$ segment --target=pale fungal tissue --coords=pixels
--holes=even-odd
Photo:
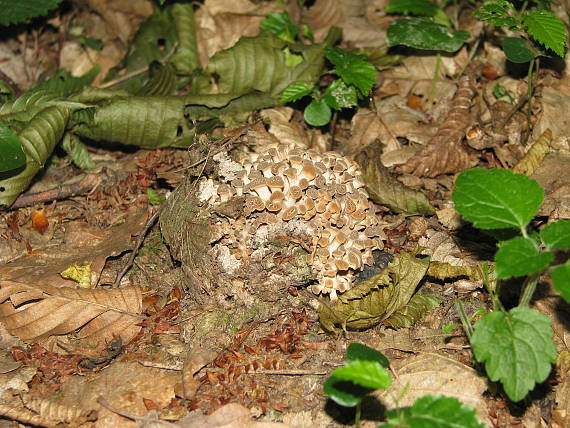
[[[230,273],[238,271],[241,263],[254,257],[260,243],[272,238],[285,236],[303,243],[309,254],[307,260],[317,280],[310,288],[316,294],[329,294],[334,301],[338,294],[351,288],[355,276],[364,266],[373,264],[372,250],[383,249],[383,232],[373,205],[370,201],[356,163],[334,152],[320,153],[309,150],[290,149],[283,146],[275,146],[260,154],[252,154],[242,163],[234,162],[224,152],[213,157],[218,164],[219,181],[204,179],[200,182],[198,197],[215,207],[241,196],[244,201],[243,214],[237,218],[222,218],[216,226],[218,231],[213,250],[224,270]]]

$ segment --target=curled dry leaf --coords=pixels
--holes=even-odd
[[[536,171],[550,150],[550,144],[553,138],[551,129],[546,129],[536,142],[531,147],[520,161],[513,167],[512,171],[516,173],[521,173],[530,176]]]
[[[54,424],[62,423],[73,424],[77,426],[87,421],[92,421],[97,419],[97,410],[88,410],[73,406],[69,406],[61,404],[46,398],[34,398],[23,396],[22,398],[26,408],[33,411],[43,418],[54,421]]]
[[[434,177],[443,174],[460,172],[474,165],[474,160],[462,146],[462,140],[465,135],[466,126],[469,122],[469,112],[472,100],[475,94],[473,79],[466,74],[460,79],[457,92],[454,97],[452,106],[446,118],[439,128],[436,134],[425,147],[413,156],[402,168],[403,172],[421,176]]]
[[[85,344],[105,346],[105,342],[112,340],[113,335],[120,336],[126,343],[140,329],[134,325],[141,320],[142,298],[140,289],[136,287],[128,287],[120,289],[104,290],[61,288],[45,285],[30,285],[13,281],[0,281],[0,322],[5,325],[9,333],[29,342],[42,342],[53,336],[62,336],[80,330],[76,334]]]

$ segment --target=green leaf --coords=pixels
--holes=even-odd
[[[500,381],[509,398],[514,401],[519,401],[525,397],[530,390],[534,388],[535,382],[543,382],[549,375],[551,368],[551,363],[555,361],[557,355],[555,346],[552,339],[553,332],[550,319],[536,310],[526,307],[517,307],[507,312],[496,312],[485,315],[475,324],[471,343],[475,356],[479,362],[484,362],[488,376],[493,381]]]
[[[352,382],[339,379],[331,375],[325,382],[323,386],[323,392],[339,405],[347,407],[353,407],[359,404],[365,396],[375,389],[367,388],[357,385]]]
[[[330,107],[337,110],[341,110],[343,108],[349,108],[357,106],[357,92],[354,86],[348,86],[343,80],[339,79],[332,82],[327,88],[325,93],[324,100]]]
[[[438,306],[442,302],[438,299],[431,296],[415,294],[406,305],[399,309],[387,319],[382,322],[384,326],[397,329],[402,328],[408,328],[412,326],[428,314],[427,313]]]
[[[531,45],[528,41],[522,38],[516,37],[506,37],[502,42],[502,47],[508,60],[514,63],[526,63],[534,59],[539,54]]]
[[[374,361],[380,364],[382,367],[387,368],[390,366],[389,360],[380,352],[375,349],[359,343],[350,343],[347,349],[347,361],[349,362],[361,360],[366,361]]]
[[[0,173],[7,171],[14,170],[23,166],[26,162],[26,158],[21,146],[18,136],[9,128],[0,122]]]
[[[564,299],[568,302],[570,302],[570,259],[564,264],[556,267],[552,272],[551,276],[554,284],[554,288],[559,291]]]
[[[348,85],[353,85],[357,87],[364,96],[368,95],[375,82],[376,74],[376,70],[374,66],[365,60],[365,55],[355,55],[337,47],[326,47],[325,52],[326,57],[335,67],[335,71],[344,81]]]
[[[451,31],[444,26],[437,24],[426,18],[399,18],[392,23],[387,32],[388,40],[390,46],[403,45],[422,50],[436,50],[448,52],[454,52],[458,50],[471,35],[465,31]]]
[[[75,165],[84,170],[87,170],[95,168],[95,164],[91,158],[90,155],[85,146],[76,136],[68,132],[64,135],[62,144],[62,148],[66,151],[72,160]]]
[[[386,7],[386,13],[394,13],[407,14],[427,16],[434,16],[437,12],[439,8],[426,0],[392,0]]]
[[[518,20],[511,14],[516,10],[511,2],[504,0],[499,0],[497,1],[492,1],[486,2],[477,10],[472,14],[477,17],[482,21],[485,21],[492,25],[499,26],[506,26],[510,28],[518,27]]]
[[[299,26],[293,24],[288,13],[286,12],[270,12],[267,16],[260,24],[260,28],[263,30],[269,31],[283,40],[288,42],[293,43],[297,37],[300,31]]]
[[[524,16],[523,22],[527,29],[529,34],[537,41],[547,48],[553,50],[559,57],[564,57],[568,34],[564,22],[550,12],[543,10],[533,10]]]
[[[570,249],[570,220],[558,220],[560,221],[553,222],[545,226],[540,233],[541,238],[545,245],[547,245],[549,249]]]
[[[496,266],[495,271],[498,278],[505,278],[523,276],[533,273],[541,272],[550,264],[554,256],[552,252],[540,252],[538,246],[530,238],[518,237],[510,240],[499,243],[499,249],[495,256]]]
[[[288,102],[292,102],[300,99],[306,96],[311,94],[314,88],[314,85],[306,82],[294,82],[285,89],[281,95],[279,101],[283,103]]]
[[[0,0],[0,9],[3,13],[0,13],[0,24],[5,26],[21,22],[28,19],[47,14],[52,9],[58,7],[62,0]]]
[[[516,174],[508,170],[500,169],[473,169],[460,173],[456,181],[456,189],[452,195],[456,210],[462,214],[465,219],[472,222],[474,226],[483,229],[496,229],[517,227],[522,230],[535,215],[543,201],[544,191],[537,182],[521,174]]]
[[[343,366],[336,369],[331,373],[331,376],[339,380],[349,381],[364,388],[379,389],[384,389],[390,386],[391,382],[391,375],[383,368],[381,364],[376,361],[360,360],[356,360],[347,363]]]
[[[157,193],[155,190],[149,187],[148,189],[147,187],[147,196],[150,204],[153,205],[161,205],[166,199],[166,197]]]
[[[332,113],[330,108],[324,100],[322,101],[313,100],[304,110],[304,118],[307,123],[313,126],[323,126],[329,123],[331,119]]]
[[[399,426],[404,426],[412,428],[485,428],[486,426],[477,417],[475,409],[464,404],[454,397],[448,397],[441,395],[424,395],[416,400],[411,408],[389,410],[387,413],[387,417],[390,423]]]

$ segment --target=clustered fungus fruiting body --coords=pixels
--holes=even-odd
[[[365,264],[373,265],[372,250],[383,248],[383,232],[366,191],[356,163],[334,152],[321,153],[276,146],[261,154],[254,153],[240,163],[234,162],[224,153],[213,158],[218,162],[219,183],[207,178],[200,183],[198,195],[200,199],[216,206],[240,196],[244,201],[243,215],[235,219],[225,219],[219,225],[221,238],[215,246],[219,261],[230,270],[236,270],[240,260],[247,260],[255,250],[256,244],[268,238],[283,235],[295,238],[302,236],[310,238],[305,248],[309,251],[308,262],[318,280],[311,288],[314,293],[330,294],[331,299],[336,299],[337,295],[351,288],[355,273],[361,270]]]

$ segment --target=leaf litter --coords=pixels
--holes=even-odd
[[[53,133],[63,135],[70,120],[83,140],[73,143],[91,158],[89,173],[78,169],[79,155],[50,154],[60,139],[40,131],[37,156],[28,158],[27,169],[2,197],[4,206],[16,200],[17,209],[1,213],[0,336],[11,359],[6,365],[13,389],[3,390],[0,412],[7,418],[41,426],[222,426],[289,427],[350,425],[341,408],[324,411],[323,378],[341,361],[347,344],[356,341],[385,350],[397,375],[395,385],[378,398],[384,405],[409,404],[427,392],[455,396],[476,409],[483,422],[505,426],[536,417],[536,405],[509,410],[500,397],[483,394],[490,389],[474,366],[462,331],[444,332],[443,327],[459,322],[452,306],[456,298],[464,300],[470,314],[490,303],[482,288],[474,236],[462,234],[450,200],[453,174],[474,165],[515,167],[537,179],[546,190],[546,201],[540,214],[552,220],[569,218],[567,175],[569,129],[559,112],[568,95],[564,90],[568,76],[543,76],[543,86],[533,106],[537,121],[531,137],[524,117],[509,114],[509,105],[490,96],[496,83],[512,89],[515,104],[527,91],[521,81],[482,77],[471,69],[459,83],[450,78],[469,63],[465,47],[456,56],[407,56],[397,68],[381,62],[373,108],[358,110],[352,119],[341,114],[327,131],[306,127],[298,109],[276,105],[276,96],[292,81],[318,82],[323,55],[321,46],[298,46],[295,51],[309,66],[288,67],[282,55],[285,44],[273,36],[256,37],[261,19],[269,12],[284,10],[274,2],[210,0],[195,9],[182,7],[160,14],[138,27],[155,10],[151,2],[137,1],[123,7],[104,1],[93,1],[75,16],[53,15],[48,23],[66,36],[79,24],[88,36],[103,41],[101,52],[81,44],[74,36],[65,37],[60,53],[48,48],[56,32],[33,29],[0,45],[9,58],[7,72],[21,89],[35,88],[40,75],[50,75],[50,55],[79,76],[100,65],[93,84],[108,88],[102,77],[116,65],[109,78],[122,92],[88,88],[74,98],[37,92],[23,110],[0,110],[6,119],[59,114],[51,123]],[[332,149],[352,156],[359,162],[366,188],[382,219],[385,235],[384,252],[391,255],[361,272],[359,283],[332,303],[305,290],[314,277],[271,286],[268,272],[289,275],[300,268],[299,252],[312,249],[298,236],[267,245],[266,262],[229,281],[218,273],[208,257],[210,243],[220,239],[211,226],[214,219],[239,215],[240,204],[226,204],[214,213],[200,207],[193,178],[220,176],[212,156],[227,151],[233,160],[243,159],[276,143],[324,152]],[[339,2],[320,0],[306,10],[291,1],[286,9],[293,18],[302,16],[312,28],[317,41],[324,41],[333,24],[343,28],[343,44],[377,54],[391,20],[375,2]],[[148,206],[148,187],[169,198],[158,227],[152,228],[119,289],[110,287],[153,211]],[[564,424],[568,403],[563,392],[568,390],[562,357],[568,350],[567,340],[560,339],[559,379],[542,386],[551,396],[552,423]],[[77,279],[63,279],[61,273],[73,266],[89,266],[87,288],[77,288]],[[484,46],[483,58],[498,75],[505,74],[504,61],[491,46]],[[181,31],[179,24],[158,32],[154,22],[193,24],[193,31]],[[200,66],[206,71],[187,91],[191,73]],[[365,426],[374,426],[374,406],[364,412]],[[566,338],[567,328],[555,323],[556,337]],[[201,137],[214,125],[228,128],[214,131],[212,139]],[[33,177],[46,161],[48,167],[43,177]],[[21,136],[38,127],[32,120]],[[247,68],[235,68],[240,59],[247,59]],[[558,309],[542,309],[554,319]],[[334,340],[318,331],[322,329],[340,338]],[[419,213],[426,216],[426,225],[416,220]],[[249,117],[248,125],[230,129]],[[33,178],[35,187],[22,194]],[[155,46],[146,37],[162,39]],[[99,144],[104,140],[122,145]]]

